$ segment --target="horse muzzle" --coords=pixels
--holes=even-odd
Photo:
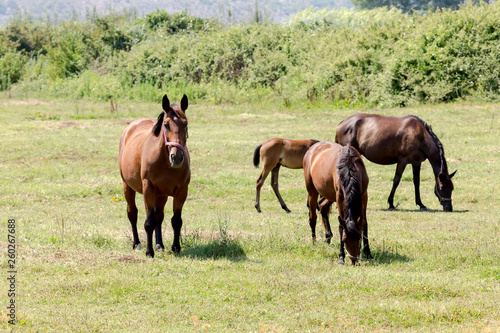
[[[453,210],[452,204],[451,201],[447,201],[449,202],[442,202],[443,210],[445,212],[452,212]]]
[[[180,150],[175,153],[170,153],[169,157],[171,165],[174,168],[180,168],[182,165],[184,161],[184,155],[183,151]]]
[[[167,147],[170,146],[170,149],[167,149],[170,163],[173,168],[179,168],[183,165],[184,159],[184,149],[185,149],[181,144],[168,142],[166,145]]]

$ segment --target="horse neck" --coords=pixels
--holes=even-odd
[[[432,138],[430,139],[429,150],[430,152],[428,158],[433,170],[434,174],[436,178],[438,177],[440,173],[443,173],[448,174],[447,166],[446,161],[444,156],[444,152],[440,152],[440,151],[437,145]]]

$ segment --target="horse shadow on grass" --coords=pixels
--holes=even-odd
[[[413,259],[389,249],[390,250],[377,250],[371,251],[373,258],[367,261],[373,265],[389,265],[395,263],[407,263],[413,261]]]
[[[197,242],[189,244],[184,244],[184,248],[179,255],[181,257],[188,257],[200,260],[210,260],[208,259],[217,260],[226,259],[235,262],[248,260],[247,259],[246,255],[240,243],[236,240],[226,240],[214,239],[216,240],[211,240],[207,243],[201,243]]]
[[[443,212],[443,210],[441,209],[432,209],[428,208],[423,210],[418,208],[412,209],[403,208],[399,208],[397,204],[395,209],[383,208],[376,209],[377,211],[390,212],[401,212],[422,213],[436,213]],[[458,210],[454,209],[453,212],[449,212],[452,213],[466,213],[470,211],[468,210]]]

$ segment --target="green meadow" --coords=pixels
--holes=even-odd
[[[365,162],[370,179],[367,216],[373,260],[362,260],[360,266],[338,266],[339,239],[335,235],[330,245],[325,243],[323,226],[317,223],[318,241],[312,244],[302,170],[280,169],[280,192],[292,212],[288,214],[282,210],[267,180],[262,190],[260,215],[254,208],[255,184],[260,171],[251,164],[255,146],[273,137],[333,140],[338,122],[357,111],[308,102],[291,106],[262,102],[210,106],[193,103],[188,110],[192,180],[183,213],[182,250],[178,256],[168,251],[147,259],[144,249],[132,251],[132,236],[117,163],[119,136],[128,123],[137,117],[156,117],[161,111],[160,104],[111,104],[107,103],[16,101],[4,98],[0,103],[0,246],[4,259],[1,264],[0,330],[16,332],[117,332],[124,331],[173,332],[404,332],[496,332],[500,330],[500,202],[499,198],[500,152],[500,104],[463,103],[365,111],[390,115],[416,114],[430,124],[444,146],[450,172],[454,171],[453,213],[444,213],[433,192],[434,180],[429,162],[424,163],[421,178],[422,201],[430,210],[422,213],[415,204],[411,168],[407,168],[395,196],[396,212],[386,208],[396,166],[381,166]],[[16,255],[16,325],[8,325],[8,245],[8,219],[15,219]],[[168,200],[163,228],[165,246],[170,249],[173,234],[170,221],[172,199]],[[137,195],[140,239],[145,246],[143,196]],[[169,95],[171,102],[179,102],[182,95]]]

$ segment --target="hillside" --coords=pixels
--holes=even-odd
[[[225,22],[241,22],[255,17],[256,6],[262,19],[280,22],[289,18],[292,14],[312,6],[319,8],[326,8],[352,7],[350,0],[259,0],[257,4],[255,0],[246,1],[242,0],[179,0],[175,1],[165,0],[83,0],[76,3],[70,0],[0,0],[0,24],[4,25],[9,19],[18,13],[27,13],[35,18],[57,17],[59,19],[64,19],[74,16],[84,17],[86,13],[95,10],[100,13],[105,13],[111,10],[135,9],[138,15],[142,16],[157,9],[162,9],[172,13],[187,10],[191,15],[204,18],[211,17],[216,17]]]

